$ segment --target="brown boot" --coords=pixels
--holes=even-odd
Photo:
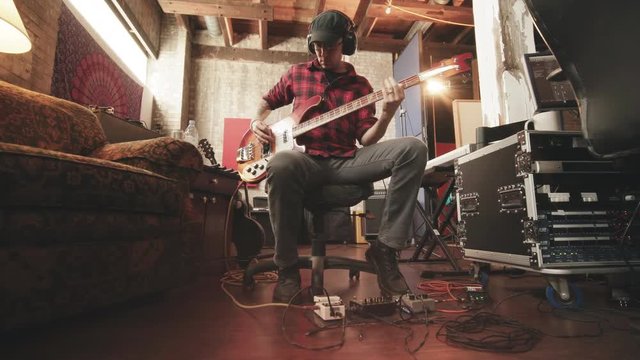
[[[281,269],[278,270],[278,280],[273,295],[273,302],[280,303],[289,303],[297,293],[298,295],[293,303],[300,303],[302,298],[299,293],[301,288],[301,279],[299,271],[295,265],[290,267]]]
[[[409,289],[403,276],[399,270],[397,259],[397,250],[387,246],[378,241],[374,241],[365,254],[367,261],[372,264],[376,271],[379,286],[382,292],[388,295],[401,295],[407,293]]]

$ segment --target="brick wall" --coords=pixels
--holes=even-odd
[[[175,16],[165,14],[162,19],[162,30],[160,36],[160,46],[158,58],[149,62],[147,84],[153,95],[152,128],[161,127],[164,133],[168,135],[172,129],[182,129],[186,126],[185,121],[188,114],[188,106],[183,105],[185,78],[185,73],[190,73],[190,62],[185,61],[189,53],[188,46],[190,41],[188,32],[178,27]]]

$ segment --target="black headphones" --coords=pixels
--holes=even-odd
[[[342,53],[345,55],[353,55],[357,48],[357,38],[355,32],[355,25],[351,18],[342,12],[337,10],[327,10],[322,13],[317,15],[312,21],[309,26],[307,38],[308,51],[312,54],[315,54],[315,51],[311,42],[311,30],[313,27],[313,25],[317,18],[326,13],[335,13],[341,16],[346,20],[347,24],[343,32],[343,42]]]

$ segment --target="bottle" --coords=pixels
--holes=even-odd
[[[195,125],[195,120],[189,120],[189,123],[184,132],[184,140],[192,144],[197,147],[198,145],[199,138],[197,129]]]

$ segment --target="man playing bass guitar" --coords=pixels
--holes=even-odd
[[[345,115],[297,137],[297,143],[306,147],[305,152],[287,150],[276,153],[268,162],[266,175],[270,213],[275,239],[275,262],[279,269],[279,279],[274,292],[274,301],[287,302],[300,290],[300,275],[297,267],[297,240],[302,222],[304,195],[326,184],[354,184],[371,182],[390,177],[388,192],[380,222],[379,235],[366,252],[366,258],[377,270],[379,287],[386,294],[403,294],[409,290],[405,280],[398,268],[397,251],[406,246],[411,230],[411,223],[417,194],[427,159],[427,148],[423,142],[415,138],[402,138],[379,142],[385,133],[389,123],[404,97],[404,88],[389,77],[385,82],[382,112],[379,117],[375,117],[375,106],[372,104]],[[257,114],[250,126],[255,137],[263,144],[274,143],[274,133],[265,121],[271,110],[293,103],[294,113],[309,98],[320,94],[322,100],[318,106],[308,109],[305,120],[329,111],[374,91],[367,79],[357,74],[353,66],[343,60],[342,55],[352,55],[357,48],[354,24],[348,16],[338,11],[328,10],[315,17],[311,23],[307,39],[309,51],[317,56],[314,60],[292,66],[259,102]],[[363,146],[357,148],[356,140]]]

